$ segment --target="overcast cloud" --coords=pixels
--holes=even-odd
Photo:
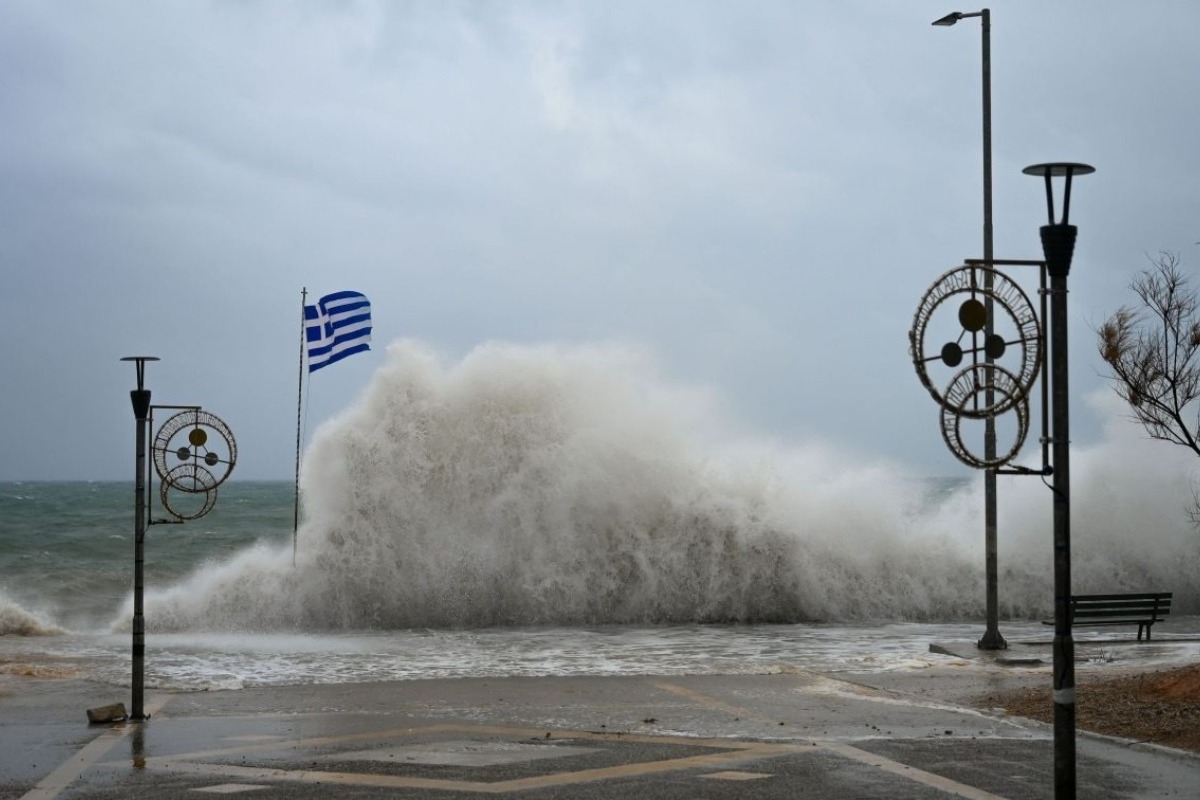
[[[936,407],[914,376],[906,337],[917,302],[938,274],[981,252],[980,27],[975,18],[948,29],[929,26],[954,6],[932,2],[389,2],[9,2],[0,4],[0,311],[7,333],[0,355],[0,479],[125,479],[132,459],[131,368],[120,356],[151,353],[164,359],[147,370],[156,403],[199,403],[226,419],[239,437],[242,478],[289,478],[294,441],[299,295],[356,288],[375,303],[375,349],[314,376],[308,428],[354,401],[394,339],[416,338],[454,358],[485,342],[628,342],[651,352],[666,380],[711,389],[731,426],[787,444],[820,442],[861,460],[893,461],[919,474],[962,474],[938,434]],[[1084,398],[1105,386],[1090,330],[1130,297],[1127,284],[1159,249],[1179,251],[1189,273],[1200,263],[1199,3],[997,2],[992,10],[996,254],[1008,258],[1040,258],[1037,227],[1045,221],[1042,188],[1020,168],[1050,159],[1089,162],[1098,172],[1078,182],[1071,214],[1081,233],[1071,280],[1073,439],[1081,444],[1100,436],[1103,422]]]

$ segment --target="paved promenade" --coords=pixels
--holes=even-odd
[[[0,798],[197,798],[225,795],[261,800],[319,798],[677,798],[956,798],[1024,800],[1053,797],[1052,730],[1045,725],[954,704],[959,698],[1045,679],[1044,672],[995,667],[934,668],[904,673],[830,677],[805,672],[750,676],[618,677],[470,679],[263,689],[148,696],[149,722],[87,726],[85,708],[129,700],[121,690],[84,681],[11,680],[0,687]],[[1080,734],[1078,741],[1080,798],[1185,798],[1200,793],[1200,758],[1174,751]]]

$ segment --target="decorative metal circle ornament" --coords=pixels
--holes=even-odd
[[[226,480],[235,466],[237,455],[236,441],[227,425],[212,413],[198,409],[181,411],[167,419],[159,429],[151,447],[155,469],[165,485],[171,483],[173,488],[186,493],[210,492]],[[179,471],[182,466],[192,467],[193,471]],[[208,478],[203,478],[198,474],[202,471]]]
[[[988,363],[985,358],[996,362],[1014,350],[1018,365],[1004,371],[1014,379],[1006,392],[992,391],[990,404],[985,393],[965,406],[952,409],[956,413],[975,418],[985,418],[1003,413],[1019,403],[1030,391],[1040,371],[1042,339],[1041,327],[1031,302],[1021,287],[1001,272],[980,265],[972,264],[948,271],[927,290],[919,305],[909,334],[910,352],[920,380],[935,400],[943,407],[961,405],[948,400],[949,390],[941,391],[929,372],[930,365],[939,362],[949,369],[956,369],[969,355],[971,367],[982,367]],[[936,345],[934,350],[928,350],[926,340],[932,319],[942,308],[953,306],[950,300],[961,300],[957,306],[957,318],[961,331],[956,339]],[[988,334],[987,300],[991,300],[993,311],[993,332]],[[964,373],[960,372],[946,386],[951,386]],[[985,289],[990,272],[991,290]],[[996,320],[998,308],[1004,320]]]
[[[179,520],[193,520],[205,516],[214,506],[217,499],[217,480],[207,469],[190,461],[176,466],[163,476],[160,486],[160,499],[165,509]],[[182,492],[184,497],[173,497],[172,492]],[[198,495],[202,496],[202,500],[197,499]]]
[[[976,364],[961,370],[951,381],[947,389],[941,412],[941,427],[944,440],[951,451],[958,459],[969,466],[983,469],[999,467],[1014,459],[1025,442],[1029,428],[1029,409],[1027,391],[1017,394],[1020,389],[1017,377],[1007,370],[993,364]],[[990,459],[977,455],[964,444],[961,427],[964,419],[980,419],[980,416],[966,413],[968,409],[979,406],[989,389],[1002,399],[995,401],[996,406],[1005,403],[1008,409],[1017,411],[1017,430],[1009,450]]]

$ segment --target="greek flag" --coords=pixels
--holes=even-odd
[[[343,291],[322,296],[316,305],[304,305],[305,327],[309,373],[356,353],[368,350],[372,327],[369,302],[363,294],[351,291]]]

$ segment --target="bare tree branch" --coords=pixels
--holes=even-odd
[[[1097,330],[1097,343],[1100,354],[1110,368],[1113,388],[1127,403],[1150,437],[1186,447],[1200,456],[1200,372],[1200,301],[1180,267],[1179,254],[1163,251],[1152,261],[1153,267],[1141,273],[1130,286],[1140,301],[1137,307],[1121,307]],[[1200,520],[1200,500],[1198,496],[1193,512]]]

